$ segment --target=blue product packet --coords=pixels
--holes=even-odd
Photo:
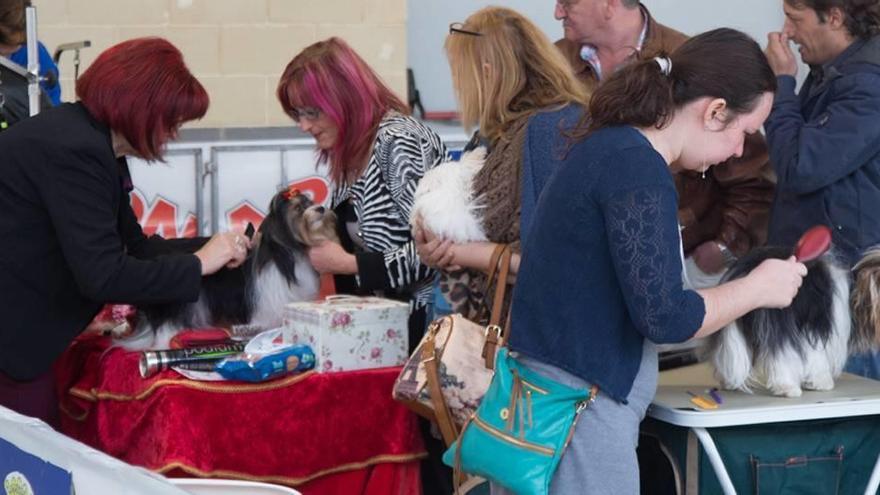
[[[267,354],[243,354],[222,360],[216,365],[215,370],[226,379],[253,382],[261,382],[292,373],[300,372],[315,368],[315,356],[313,350],[308,345],[297,345],[295,346],[285,346]]]

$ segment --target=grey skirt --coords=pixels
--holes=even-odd
[[[639,426],[655,394],[658,375],[657,351],[654,345],[645,338],[640,366],[626,404],[617,402],[600,391],[594,403],[581,413],[572,439],[561,460],[550,486],[550,495],[586,494],[591,495],[639,495],[639,469],[636,454]],[[591,384],[561,369],[520,355],[518,361],[539,374],[563,384],[577,388],[589,388]],[[495,484],[490,486],[492,495],[506,495],[511,493]]]

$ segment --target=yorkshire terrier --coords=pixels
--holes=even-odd
[[[325,240],[338,242],[335,213],[320,205],[313,204],[310,198],[294,189],[278,192],[272,199],[269,210],[253,240],[254,247],[243,264],[237,268],[223,269],[214,274],[203,277],[199,299],[193,303],[158,304],[140,307],[140,324],[134,334],[117,342],[124,347],[131,349],[167,349],[173,336],[183,328],[226,327],[237,324],[250,324],[267,329],[279,326],[282,322],[283,307],[290,302],[315,300],[318,296],[320,283],[319,275],[310,264],[307,249]]]
[[[875,246],[867,251],[853,269],[853,283],[850,298],[850,306],[852,313],[853,327],[853,337],[850,343],[850,350],[854,353],[863,353],[876,350],[880,345],[880,246]]]

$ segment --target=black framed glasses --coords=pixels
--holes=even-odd
[[[473,36],[482,36],[483,34],[481,33],[464,29],[464,24],[460,22],[454,22],[449,25],[449,33],[451,34],[456,33],[468,35]]]

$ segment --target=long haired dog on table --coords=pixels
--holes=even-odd
[[[849,273],[826,255],[808,264],[809,271],[798,293],[789,307],[781,309],[758,309],[743,316],[709,338],[707,345],[708,354],[715,367],[717,377],[724,388],[750,392],[755,386],[762,386],[776,396],[799,397],[803,390],[831,390],[847,359],[851,330],[851,320],[849,306]],[[765,260],[771,258],[786,259],[791,256],[791,249],[766,247],[756,249],[736,262],[724,276],[722,282],[743,277]]]
[[[128,349],[167,349],[173,336],[182,328],[198,328],[249,323],[268,329],[281,325],[284,306],[291,302],[317,299],[319,289],[319,276],[308,261],[307,248],[323,240],[337,240],[335,213],[316,204],[293,188],[276,194],[254,240],[254,246],[243,265],[233,269],[224,269],[203,278],[199,299],[194,303],[141,306],[140,323],[134,335],[117,342]]]
[[[875,246],[867,251],[853,269],[853,283],[850,302],[854,327],[850,350],[854,353],[861,353],[876,350],[880,344],[880,246]]]

